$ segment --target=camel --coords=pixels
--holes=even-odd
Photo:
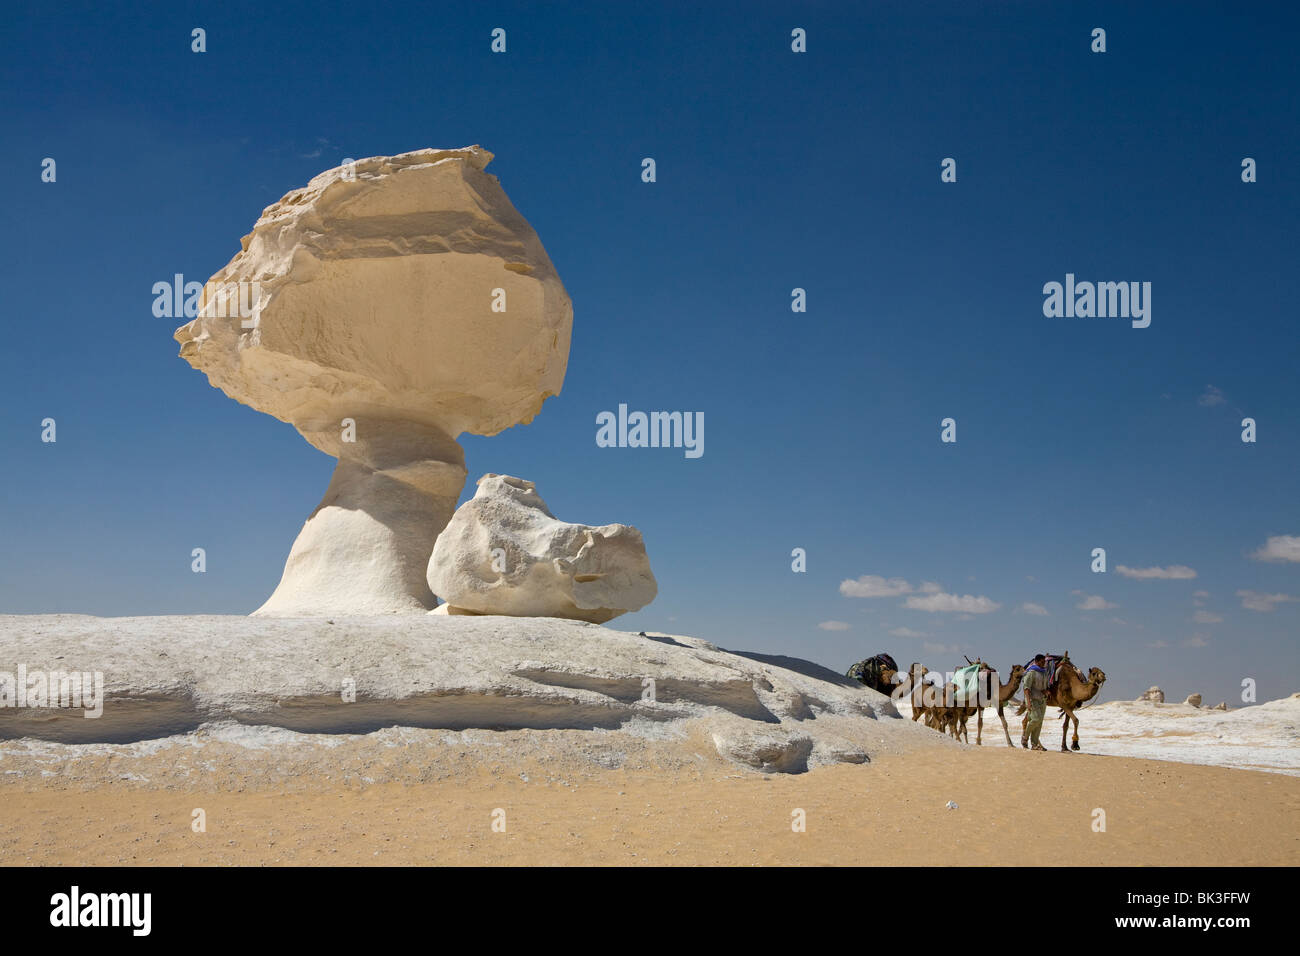
[[[882,666],[875,672],[877,676],[875,680],[869,680],[864,665],[880,658],[886,658],[892,663],[892,658],[882,654],[856,663],[849,670],[846,676],[857,681],[870,688],[886,695],[891,695],[893,691],[894,678],[898,672],[886,666]]]
[[[1078,719],[1074,711],[1097,695],[1107,678],[1103,671],[1096,667],[1090,668],[1086,681],[1080,670],[1069,660],[1067,651],[1057,668],[1057,681],[1048,693],[1047,705],[1061,708],[1060,716],[1063,721],[1061,750],[1068,753],[1070,749],[1066,745],[1066,737],[1073,720],[1072,750],[1079,751]],[[1027,703],[1022,702],[1015,715],[1019,716],[1027,711]]]
[[[956,705],[956,686],[950,683],[937,690],[939,699],[927,704],[924,699],[928,696],[924,691],[913,694],[913,720],[924,713],[924,724],[942,733],[951,733],[955,739],[962,739],[962,735],[966,733],[965,721],[975,709]],[[980,662],[982,674],[992,671]],[[929,694],[935,694],[935,689],[931,689]],[[918,697],[922,699],[918,705]]]
[[[931,686],[923,679],[930,673],[929,668],[918,662],[914,662],[908,669],[907,673],[896,692],[901,696],[905,694],[910,696],[912,718],[914,722],[923,717],[927,726],[931,726],[930,706],[925,701],[925,692],[927,687]]]
[[[991,667],[983,666],[980,673],[981,685],[986,680],[990,680],[989,691],[994,686],[998,686],[996,706],[997,714],[1004,730],[1008,746],[1013,746],[1004,712],[1004,704],[1013,697],[1019,686],[1025,672],[1025,666],[1017,664],[1011,667],[1009,683],[1003,684],[996,683],[999,679],[997,671]],[[982,714],[985,704],[978,704],[974,707],[968,706],[956,708],[956,717],[960,723],[960,731],[968,744],[966,724],[972,712],[978,714],[977,725],[977,745],[982,745]],[[992,675],[991,679],[984,675]]]
[[[941,686],[923,680],[930,670],[918,662],[913,662],[901,684],[899,694],[909,694],[913,721],[923,720],[924,725],[943,733],[953,732],[957,722],[954,694],[955,689],[951,685]]]
[[[944,687],[944,706],[941,710],[939,717],[941,733],[944,724],[955,739],[962,740],[969,745],[967,725],[968,718],[978,711],[977,745],[982,734],[982,715],[983,705],[979,704],[979,693],[973,706],[964,699],[960,705],[956,700],[956,685],[949,684]],[[973,662],[967,657],[967,665],[978,665],[978,686],[981,694],[986,687],[990,690],[998,679],[996,671],[978,658]]]

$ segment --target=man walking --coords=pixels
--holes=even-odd
[[[1048,674],[1045,669],[1045,655],[1040,653],[1035,656],[1032,663],[1025,673],[1022,685],[1025,701],[1028,709],[1022,725],[1022,748],[1029,748],[1032,740],[1032,750],[1046,751],[1039,740],[1047,703]]]

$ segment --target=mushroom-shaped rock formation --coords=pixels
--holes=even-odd
[[[658,591],[639,530],[619,523],[596,527],[559,521],[553,516],[531,482],[510,476],[489,474],[478,480],[475,496],[459,508],[436,541],[428,567],[428,586],[447,601],[437,612],[557,617],[601,623],[651,603]]]
[[[487,436],[533,419],[548,396],[559,394],[568,360],[572,305],[537,235],[511,204],[495,177],[483,171],[493,155],[476,146],[370,158],[326,171],[265,210],[237,255],[205,285],[198,317],[176,331],[181,356],[229,396],[294,426],[312,445],[339,460],[332,481],[292,547],[279,586],[256,614],[284,616],[424,612],[436,604],[424,577],[433,542],[453,512],[465,480],[464,455],[455,438],[466,431]],[[224,305],[235,289],[251,308],[251,319]]]

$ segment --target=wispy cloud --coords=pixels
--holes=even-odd
[[[1143,580],[1154,579],[1183,580],[1197,578],[1197,572],[1192,568],[1181,565],[1165,567],[1132,568],[1120,564],[1116,569],[1119,574],[1129,578]]]
[[[842,596],[858,598],[881,598],[901,596],[916,593],[936,593],[942,591],[941,586],[933,582],[923,582],[918,588],[914,588],[909,582],[901,578],[886,578],[875,575],[864,575],[855,580],[850,579],[841,582],[839,589]]]
[[[1224,619],[1220,616],[1211,612],[1203,610],[1197,610],[1193,616],[1193,623],[1208,624],[1222,623]]]
[[[821,629],[827,631],[845,631],[849,630],[851,626],[846,622],[834,620],[820,622],[817,626]]]
[[[1243,608],[1259,612],[1272,612],[1279,603],[1294,602],[1300,599],[1286,594],[1267,594],[1250,590],[1239,590],[1235,593],[1241,600],[1241,604]]]
[[[1002,605],[984,596],[958,595],[939,592],[922,596],[911,596],[905,601],[903,606],[910,609],[938,613],[984,614],[998,610]]]
[[[1076,604],[1077,609],[1088,611],[1115,609],[1119,605],[1106,601],[1102,596],[1096,595],[1085,595],[1083,600]]]
[[[1270,562],[1300,562],[1300,536],[1285,535],[1269,536],[1263,546],[1249,556],[1256,560]]]
[[[1183,642],[1183,646],[1195,648],[1208,647],[1209,641],[1205,634],[1196,634]]]
[[[1030,602],[1024,602],[1016,610],[1017,613],[1022,613],[1037,616],[1050,616],[1048,611],[1044,606]]]
[[[338,149],[326,137],[316,137],[316,144],[313,148],[306,152],[298,154],[299,158],[306,159],[314,159],[320,157],[326,149],[334,150]]]
[[[889,631],[891,635],[904,638],[924,638],[929,636],[929,633],[917,631],[907,627],[899,627]]]
[[[923,650],[926,654],[941,655],[955,655],[959,653],[960,649],[958,645],[949,645],[930,643],[923,643]]]
[[[1223,404],[1227,400],[1222,390],[1212,385],[1207,385],[1204,392],[1197,398],[1198,405],[1205,407],[1211,407]]]

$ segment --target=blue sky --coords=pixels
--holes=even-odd
[[[1270,537],[1300,535],[1300,387],[1296,300],[1298,96],[1294,11],[1190,4],[876,4],[675,4],[253,5],[193,3],[121,11],[73,4],[14,13],[1,39],[5,229],[0,268],[9,295],[0,360],[0,434],[6,489],[0,517],[0,612],[247,613],[273,590],[294,537],[327,485],[333,464],[286,425],[225,398],[177,356],[173,321],[153,318],[151,285],[178,272],[201,282],[229,261],[264,206],[345,158],[480,143],[497,155],[490,169],[541,237],[575,305],[566,387],[532,423],[491,438],[463,437],[471,480],[488,471],[526,476],[564,520],[633,523],[645,533],[660,598],[613,626],[694,634],[728,647],[803,655],[839,669],[878,650],[944,670],[977,653],[1004,668],[1038,650],[1063,650],[1110,675],[1104,697],[1132,697],[1149,685],[1238,703],[1242,678],[1255,678],[1262,701],[1300,689],[1299,602],[1244,600],[1239,591],[1300,598],[1300,563],[1252,558]],[[625,402],[631,409],[703,411],[706,454],[694,461],[673,450],[597,448],[595,415]],[[1152,323],[1043,317],[1043,284],[1070,273],[1095,281],[1151,281]],[[994,610],[976,614],[906,608],[926,582]],[[840,585],[867,576],[904,580],[912,593],[849,598]],[[1191,567],[1195,579],[1133,579],[1116,567]],[[1092,548],[1107,548],[1109,573],[1089,572]],[[507,54],[489,52],[492,28],[507,30]],[[942,418],[957,419],[957,443],[939,442]],[[1240,442],[1242,417],[1257,419],[1258,442]],[[207,549],[207,573],[190,572],[191,548]],[[1107,53],[1089,52],[1093,27],[1107,29]],[[940,183],[942,158],[957,159],[957,183]],[[57,419],[58,443],[39,441],[43,418]],[[792,288],[807,289],[808,312],[790,312]],[[192,28],[207,29],[207,53],[190,52]],[[792,28],[806,29],[808,53],[790,52]],[[1258,161],[1258,183],[1241,182],[1242,158]],[[807,549],[807,573],[791,572],[792,548]],[[40,182],[42,158],[57,160],[57,182]],[[640,181],[645,156],[656,158],[658,182]],[[1115,607],[1081,610],[1089,595]]]

